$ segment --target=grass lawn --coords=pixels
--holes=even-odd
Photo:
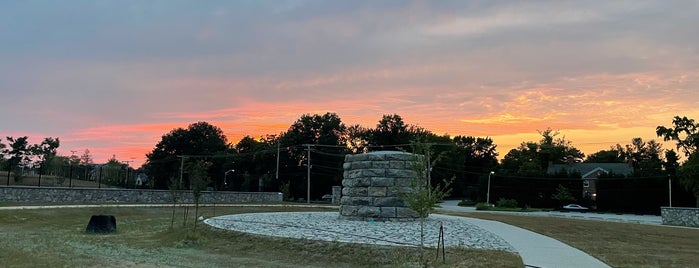
[[[697,267],[699,263],[699,228],[684,228],[598,221],[508,214],[480,213],[451,213],[449,214],[497,221],[521,227],[559,240],[588,253],[614,267]]]
[[[424,250],[424,258],[420,258],[420,250],[416,248],[377,246],[267,237],[214,229],[200,223],[197,228],[197,233],[192,232],[194,213],[190,210],[187,228],[183,226],[183,209],[177,208],[174,228],[170,228],[172,208],[88,208],[17,210],[0,210],[0,267],[240,267],[419,267],[422,262],[439,267],[522,267],[523,263],[517,254],[500,251],[453,248],[447,248],[447,263],[434,262],[434,249]],[[108,214],[117,217],[118,233],[106,235],[86,234],[85,229],[90,217],[95,214]],[[215,208],[218,215],[255,212],[319,210],[287,207],[219,207]],[[212,207],[201,208],[204,215],[213,216]]]

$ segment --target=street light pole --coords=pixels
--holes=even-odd
[[[224,189],[227,188],[227,174],[231,172],[235,172],[234,171],[232,168],[231,170],[229,170],[225,172],[224,173]]]
[[[490,189],[491,179],[491,175],[492,175],[496,172],[492,171],[491,171],[488,176],[487,193],[487,198],[486,203],[489,204],[490,204],[489,199],[490,201]]]
[[[672,207],[672,180],[670,175],[668,175],[668,179],[669,179],[668,183],[669,197],[669,207]]]

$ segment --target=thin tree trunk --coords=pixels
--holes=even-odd
[[[198,211],[199,205],[198,201],[195,205],[195,209],[194,226],[194,231],[196,234],[196,230],[198,219]]]
[[[188,207],[186,204],[184,208],[183,219],[183,227],[186,227],[186,222],[187,222],[186,220],[188,212]]]
[[[171,225],[171,230],[174,226],[175,217],[176,209],[176,201],[173,200],[172,212]]]

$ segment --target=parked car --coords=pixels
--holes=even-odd
[[[563,206],[563,209],[568,210],[580,210],[584,211],[589,210],[589,208],[581,206],[577,204],[570,204]]]
[[[332,196],[331,194],[326,194],[322,196],[321,199],[325,201],[331,201],[333,197]]]

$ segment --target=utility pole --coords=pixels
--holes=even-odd
[[[11,176],[10,175],[12,167],[12,158],[10,158],[9,160],[8,158],[8,163],[7,180],[7,186],[11,185],[10,184],[10,180]]]
[[[427,156],[427,185],[429,192],[427,193],[431,194],[431,167],[430,150],[430,146],[428,143],[427,148],[426,154]]]
[[[307,203],[310,203],[310,184],[311,172],[310,174],[311,168],[311,160],[310,155],[311,157],[310,150],[310,144],[306,144],[307,148]]]
[[[184,161],[186,157],[185,155],[180,155],[176,157],[182,158],[181,159],[180,174],[180,178],[179,183],[180,187],[183,187],[183,172]],[[181,188],[183,189],[185,188]]]
[[[129,188],[128,187],[129,170],[129,167],[130,169],[129,165],[131,162],[135,162],[132,160],[123,160],[125,161],[121,161],[126,163],[126,172],[125,183],[125,187]]]
[[[280,154],[280,141],[278,141],[276,160],[276,170],[275,179],[278,180],[279,178],[279,172]]]
[[[73,158],[74,154],[78,151],[72,150],[71,151],[71,157],[69,162],[70,162],[69,180],[69,188],[72,188],[72,183],[73,165]]]

